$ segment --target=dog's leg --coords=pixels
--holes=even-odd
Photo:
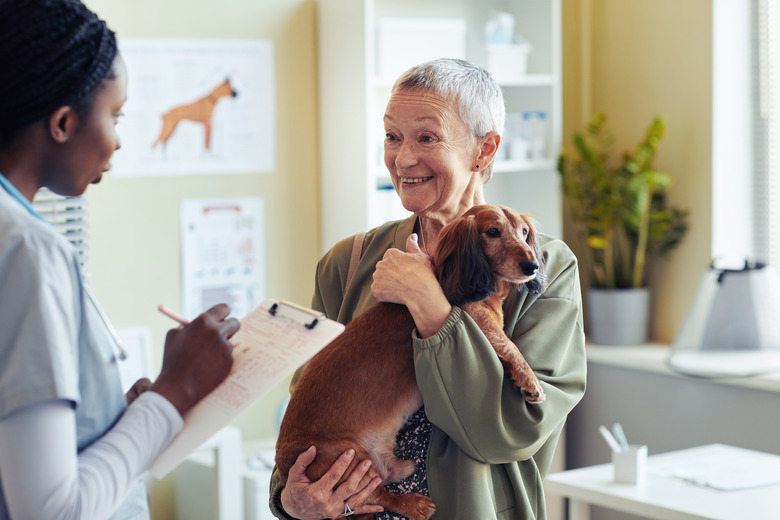
[[[532,369],[516,346],[506,335],[501,327],[503,316],[499,301],[497,305],[489,305],[496,302],[483,301],[464,305],[463,309],[473,318],[493,347],[506,370],[510,375],[514,383],[515,387],[519,388],[525,400],[531,404],[537,404],[545,400],[545,395],[541,386]]]
[[[514,383],[515,387],[519,388],[525,400],[531,404],[538,404],[545,400],[545,394],[539,382],[532,369],[528,364],[524,357],[515,344],[506,336],[502,330],[487,330],[483,329],[487,338],[495,350],[498,356],[505,368],[509,373]]]
[[[392,445],[378,446],[369,449],[374,465],[377,469],[378,473],[383,477],[383,484],[400,481],[414,473],[416,466],[412,461],[408,460],[398,459],[394,453],[395,443],[393,439]]]
[[[162,116],[162,127],[158,136],[152,146],[153,149],[157,147],[159,143],[160,144],[164,145],[167,138],[166,134],[167,130],[167,121],[165,117],[166,116]]]
[[[162,116],[162,126],[161,131],[157,139],[153,145],[153,149],[160,143],[164,147],[176,128],[180,120],[179,118],[169,112]]]

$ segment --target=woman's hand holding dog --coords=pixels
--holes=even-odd
[[[290,468],[287,482],[281,494],[281,504],[287,514],[301,520],[311,520],[334,519],[343,517],[347,506],[356,514],[372,514],[384,511],[381,506],[364,504],[365,500],[381,483],[381,477],[375,477],[360,490],[360,485],[371,466],[370,460],[365,460],[358,464],[350,475],[341,485],[335,487],[349,467],[355,455],[354,450],[349,450],[340,456],[326,473],[317,482],[312,482],[306,474],[306,469],[316,456],[316,447],[314,445],[298,456],[294,465]]]
[[[421,338],[426,338],[435,335],[445,323],[452,309],[443,292],[434,274],[430,258],[419,247],[416,234],[411,234],[407,240],[405,252],[395,249],[389,249],[385,254],[383,260],[377,263],[371,288],[374,295],[378,301],[406,305],[414,320]]]

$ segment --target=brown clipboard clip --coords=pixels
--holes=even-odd
[[[313,329],[321,319],[325,319],[325,315],[320,312],[312,310],[291,302],[285,301],[280,301],[272,305],[269,309],[269,313],[273,316],[279,315],[298,322],[303,325],[308,329]]]

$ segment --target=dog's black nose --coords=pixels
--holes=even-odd
[[[520,267],[522,271],[525,275],[530,276],[534,274],[539,268],[538,262],[529,260],[525,260],[520,262]]]

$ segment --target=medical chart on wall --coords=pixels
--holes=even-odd
[[[117,129],[121,144],[112,161],[112,173],[119,177],[138,177],[170,175],[257,173],[275,170],[275,117],[273,47],[271,41],[257,40],[164,39],[142,39],[124,38],[117,42],[128,69],[127,99]]]
[[[184,199],[181,206],[182,314],[190,320],[217,303],[227,303],[232,307],[232,317],[240,318],[259,305],[265,297],[265,244],[264,207],[262,199],[257,197],[205,199]]]

